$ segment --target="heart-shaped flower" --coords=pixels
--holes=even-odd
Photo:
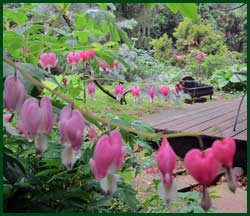
[[[103,136],[97,141],[94,152],[94,159],[91,159],[90,162],[91,168],[96,178],[101,180],[101,185],[103,189],[106,193],[114,193],[116,189],[116,180],[114,176],[114,172],[122,167],[124,161],[124,157],[125,153],[122,147],[122,138],[120,132],[115,130],[110,133],[110,135],[105,135]]]
[[[20,77],[16,75],[9,75],[5,80],[4,86],[4,90],[3,97],[5,106],[7,110],[12,112],[16,111],[18,115],[20,113],[22,106],[27,96],[27,94],[23,84]]]
[[[150,102],[151,100],[152,104],[154,99],[155,94],[155,90],[153,86],[149,89]]]
[[[34,98],[30,98],[26,99],[22,107],[21,113],[20,132],[22,134],[28,138],[31,139],[35,139],[35,143],[37,152],[39,154],[41,154],[46,150],[47,146],[47,135],[52,129],[55,119],[51,102],[49,98],[48,97],[44,97],[39,102],[38,100]]]
[[[65,106],[62,110],[60,115],[59,130],[60,132],[61,142],[64,147],[62,154],[62,163],[69,169],[71,169],[76,161],[76,160],[80,158],[81,154],[81,146],[84,129],[85,123],[84,119],[80,111],[76,109],[72,109],[71,107]]]
[[[170,91],[170,87],[166,86],[162,86],[161,88],[160,86],[160,93],[166,98],[168,95]]]
[[[232,192],[235,192],[237,186],[236,182],[236,178],[234,174],[232,169],[233,161],[236,150],[236,143],[234,139],[230,137],[219,140],[217,140],[213,142],[212,147],[213,152],[215,157],[224,167],[225,168],[228,180],[228,184],[229,188]]]
[[[190,150],[185,156],[184,160],[184,164],[190,175],[195,179],[201,184],[203,185],[203,190],[201,204],[204,210],[208,210],[211,206],[211,202],[207,189],[208,186],[213,182],[217,175],[221,167],[221,165],[216,159],[211,148],[209,148],[202,152],[201,150],[197,149]]]
[[[207,186],[208,186],[212,183],[219,171],[221,167],[221,165],[216,159],[211,148],[209,148],[202,152],[201,150],[197,149],[190,150],[185,156],[184,160],[184,164],[188,171],[191,176],[195,179],[201,184]]]

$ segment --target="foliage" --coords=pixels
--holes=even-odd
[[[158,39],[156,39],[152,40],[151,44],[153,45],[154,53],[154,57],[158,59],[159,60],[163,61],[167,61],[171,54],[172,48],[172,39],[168,37],[168,35],[167,34],[163,34],[163,36]]]
[[[197,12],[198,6],[194,3],[166,3],[166,4],[170,10],[174,12],[174,13],[178,12],[182,14],[185,17],[187,17],[193,20],[196,20],[198,18],[198,14]]]
[[[218,69],[215,71],[211,78],[212,83],[219,89],[230,90],[234,88],[243,90],[242,89],[245,87],[243,83],[245,82],[246,84],[247,75],[243,75],[237,74],[234,73],[241,72],[248,74],[247,73],[247,68],[245,64],[241,65],[240,64],[236,64],[231,66]]]
[[[199,13],[203,19],[205,19],[214,24],[217,30],[221,32],[224,36],[225,42],[230,50],[233,50],[241,52],[246,52],[246,42],[247,10],[247,6],[241,3],[227,4],[205,4],[199,4]]]
[[[185,19],[176,30],[177,48],[183,52],[183,68],[170,65],[169,62],[175,63],[172,38],[166,33],[159,38],[152,41],[154,52],[154,58],[150,52],[140,49],[132,49],[132,43],[128,36],[137,27],[143,44],[142,47],[147,47],[151,38],[154,21],[159,7],[152,3],[139,5],[135,8],[142,8],[140,16],[141,22],[130,17],[117,21],[114,11],[117,5],[110,3],[71,4],[67,3],[49,4],[5,4],[3,11],[4,15],[3,24],[4,60],[3,77],[17,72],[8,61],[22,68],[35,79],[51,90],[45,89],[37,86],[27,78],[23,77],[23,82],[29,96],[40,98],[46,96],[50,97],[53,104],[53,113],[59,116],[62,107],[69,104],[57,96],[56,91],[73,101],[70,105],[81,107],[86,121],[85,129],[96,128],[98,138],[108,133],[119,125],[126,153],[124,167],[115,173],[119,177],[117,191],[111,196],[103,193],[98,180],[94,179],[89,163],[96,145],[85,133],[80,158],[74,165],[74,169],[68,170],[61,164],[61,156],[62,148],[58,131],[58,123],[54,124],[52,132],[48,135],[49,147],[42,156],[36,155],[34,142],[27,139],[17,133],[13,135],[5,128],[3,132],[3,154],[4,158],[3,185],[4,212],[79,212],[84,213],[137,212],[147,205],[151,205],[146,211],[169,211],[154,190],[151,197],[145,200],[144,204],[139,204],[138,200],[137,191],[132,188],[131,178],[137,175],[145,168],[156,162],[147,156],[155,156],[148,140],[133,133],[128,132],[128,128],[136,129],[138,134],[143,133],[155,133],[154,129],[143,123],[135,116],[153,112],[161,107],[166,108],[180,104],[185,96],[176,97],[174,91],[170,91],[170,99],[174,99],[174,103],[170,100],[167,103],[159,98],[159,85],[164,84],[176,84],[184,75],[201,73],[207,78],[213,73],[213,80],[221,89],[238,85],[234,72],[236,70],[246,70],[245,65],[240,65],[242,58],[241,54],[234,52],[229,53],[238,65],[229,67],[223,52],[227,50],[223,43],[222,36],[217,34],[211,24],[206,24],[198,20],[197,4],[163,4],[175,13],[179,13],[192,19],[192,21]],[[87,102],[83,103],[84,93],[87,83],[93,79],[86,76],[83,64],[79,64],[74,71],[65,60],[69,52],[90,49],[95,50],[95,59],[86,61],[86,68],[94,71],[95,77],[112,93],[116,82],[122,82],[127,90],[137,84],[141,86],[141,97],[136,105],[130,93],[126,96],[127,104],[125,112],[124,107],[105,95],[100,89],[96,90],[95,98],[91,100],[87,97]],[[39,67],[39,55],[45,52],[54,52],[58,58],[58,66],[52,69],[52,75]],[[176,202],[186,205],[180,212],[203,212],[198,206],[197,194],[190,193],[179,197]],[[191,58],[186,52],[193,47],[208,54],[203,62],[198,63],[196,58]],[[111,68],[114,60],[119,61],[119,66],[110,72],[100,70],[98,60],[104,60]],[[148,90],[153,84],[156,88],[156,98],[153,104],[149,103]],[[134,149],[139,146],[145,149],[142,162],[140,164]],[[19,116],[13,113],[9,124],[14,128],[19,126]],[[164,23],[165,18],[158,16],[158,27]],[[180,16],[171,14],[171,16],[180,18]],[[95,119],[88,111],[94,113]],[[98,117],[105,119],[99,122]],[[188,40],[191,44],[185,45]]]
[[[167,7],[162,6],[164,5],[158,4],[158,12],[155,16],[155,18],[153,28],[150,36],[153,38],[157,38],[161,37],[164,33],[167,33],[170,38],[172,38],[173,42],[175,42],[175,38],[173,37],[173,33],[175,29],[182,20],[183,19],[181,15],[179,13],[175,14]]]
[[[183,22],[180,23],[173,35],[174,35],[177,40],[176,42],[176,46],[179,51],[183,51],[185,52],[189,51],[193,49],[197,49],[206,53],[207,54],[221,54],[227,51],[227,47],[225,45],[223,41],[223,35],[222,35],[215,31],[213,26],[209,23],[207,24],[203,23],[200,19],[196,21],[195,22],[187,18],[184,18]]]
[[[5,158],[4,183],[5,211],[10,212],[73,212],[114,212],[110,207],[115,200],[126,206],[126,211],[136,211],[137,200],[135,198],[135,192],[130,185],[119,181],[119,190],[115,193],[113,198],[105,196],[101,191],[99,184],[94,180],[88,163],[93,154],[94,146],[94,142],[86,142],[82,149],[82,157],[71,171],[67,171],[61,163],[60,155],[61,147],[57,144],[59,138],[56,132],[50,136],[49,148],[42,157],[35,155],[35,149],[33,144],[29,143],[23,138],[16,138],[6,135],[4,136],[5,150]],[[128,160],[126,166],[132,166]]]

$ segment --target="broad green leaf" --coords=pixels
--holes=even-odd
[[[13,21],[17,24],[19,25],[23,25],[27,20],[28,19],[24,12],[23,12],[20,10],[17,11],[17,10],[6,8],[5,7],[3,11],[4,19],[9,21]]]
[[[176,3],[166,3],[167,7],[174,13],[176,13],[178,10],[178,4]]]
[[[198,16],[198,7],[196,3],[166,3],[167,7],[174,13],[179,12],[185,17],[187,17],[193,20],[197,20]]]
[[[145,3],[146,7],[148,10],[152,10],[155,6],[157,4],[153,3]]]
[[[232,77],[233,73],[231,72],[226,72],[224,76],[225,79],[228,80]]]
[[[76,18],[75,25],[76,29],[82,30],[87,26],[85,25],[89,22],[87,22],[87,18],[82,14],[78,14]]]
[[[4,31],[3,38],[3,47],[7,49],[9,53],[11,53],[12,54],[14,50],[19,49],[23,46],[23,40],[22,36],[21,36],[15,32],[13,31]]]
[[[73,35],[76,36],[81,44],[87,44],[88,43],[88,39],[90,34],[89,32],[79,31],[75,31],[74,30]]]
[[[247,76],[241,75],[235,75],[235,73],[232,77],[231,75],[230,82],[235,83],[246,82],[247,80]]]
[[[3,62],[3,78],[4,78],[9,75],[14,74],[15,71],[14,68],[5,62]]]
[[[96,3],[98,6],[105,10],[107,9],[107,4],[105,3]]]

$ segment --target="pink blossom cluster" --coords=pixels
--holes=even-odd
[[[203,151],[197,149],[193,149],[187,152],[184,159],[184,164],[187,170],[192,177],[203,186],[201,205],[204,209],[204,210],[208,210],[211,206],[211,201],[207,189],[213,182],[220,171],[221,167],[225,168],[228,177],[228,181],[229,189],[234,193],[236,189],[236,182],[235,177],[232,170],[233,161],[236,149],[236,144],[234,140],[230,137],[220,140],[215,140],[210,148]],[[174,151],[168,142],[166,138],[163,138],[161,145],[157,153],[156,159],[158,167],[161,173],[162,177],[162,181],[158,189],[159,194],[164,201],[168,204],[173,198],[176,194],[176,189],[174,183],[173,172],[176,166],[176,155]]]

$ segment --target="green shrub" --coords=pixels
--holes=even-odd
[[[207,55],[202,62],[199,62],[196,57],[193,57],[189,55],[186,55],[184,58],[186,62],[186,66],[185,68],[190,74],[197,78],[201,78],[206,79],[210,78],[210,77],[216,69],[223,67],[228,64],[227,63],[225,57],[225,55],[221,55],[217,54],[219,55]]]
[[[197,49],[206,53],[207,54],[213,54],[213,55],[226,52],[227,48],[223,40],[223,35],[215,31],[211,23],[204,24],[201,20],[193,21],[187,18],[184,18],[184,21],[180,23],[173,35],[177,39],[176,44],[176,46],[178,50],[187,52],[193,49]]]
[[[159,60],[164,61],[168,60],[170,58],[172,50],[172,39],[168,37],[168,35],[167,34],[163,34],[163,36],[158,39],[156,39],[152,40],[151,44],[153,45],[154,53],[154,57]]]

